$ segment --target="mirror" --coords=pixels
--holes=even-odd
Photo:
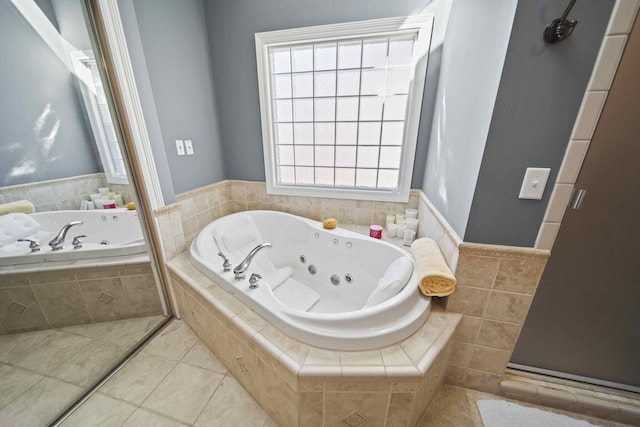
[[[46,425],[54,420],[116,365],[134,345],[169,315],[161,286],[157,283],[137,212],[124,206],[134,200],[134,188],[127,183],[125,163],[118,145],[116,129],[101,82],[80,0],[0,0],[0,53],[3,59],[0,75],[0,233],[0,299],[0,425]],[[28,212],[32,209],[36,212],[23,215],[2,215],[8,212]],[[20,227],[13,226],[9,219],[22,222]]]

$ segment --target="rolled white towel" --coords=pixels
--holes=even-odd
[[[456,284],[456,279],[447,264],[440,250],[438,245],[434,240],[427,238],[422,238],[414,241],[411,247],[415,258],[418,271],[419,287],[421,292],[427,296],[436,296],[440,297],[447,296],[455,292]]]

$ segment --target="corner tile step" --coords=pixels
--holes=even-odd
[[[510,373],[506,373],[500,383],[498,394],[531,403],[608,420],[640,426],[640,395],[634,393],[614,391],[603,387],[593,386],[593,389],[584,389],[585,385],[576,383],[574,386],[571,381],[561,380],[562,383],[551,382],[543,380],[541,376],[531,377]]]

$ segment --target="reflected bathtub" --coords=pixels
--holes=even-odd
[[[41,225],[40,231],[26,238],[34,240],[40,243],[40,250],[32,253],[28,242],[15,242],[0,247],[0,266],[10,266],[39,263],[62,263],[74,260],[89,259],[95,259],[104,261],[105,258],[146,253],[147,248],[136,211],[130,211],[126,209],[107,209],[103,210],[70,210],[35,213],[29,215]],[[83,224],[74,226],[69,229],[63,249],[54,252],[48,244],[64,225],[77,220],[83,221]],[[82,240],[82,248],[74,248],[72,243],[74,236],[87,235]]]
[[[218,285],[234,295],[252,309],[284,332],[302,342],[319,347],[338,350],[364,350],[386,346],[400,341],[414,333],[425,321],[430,311],[430,299],[419,293],[417,275],[415,267],[403,288],[380,303],[368,306],[370,298],[390,265],[400,258],[406,259],[413,268],[414,261],[411,255],[400,247],[350,231],[341,229],[325,230],[319,222],[285,213],[272,211],[250,211],[233,214],[216,220],[204,227],[191,244],[190,255],[193,265]],[[221,236],[235,225],[242,224],[240,220],[254,223],[262,240],[273,245],[256,253],[244,280],[235,280],[233,271],[224,271],[222,258],[217,255],[232,246],[219,241]],[[308,290],[299,294],[301,299],[308,298],[310,292],[319,298],[297,307],[296,295],[284,295],[265,278],[274,276],[273,272],[265,271],[265,265],[273,266],[279,271],[289,271],[284,275]],[[227,254],[233,266],[238,265],[247,253],[247,246]],[[252,287],[248,280],[253,272],[262,276]],[[237,231],[239,241],[247,240],[246,230],[241,229]]]

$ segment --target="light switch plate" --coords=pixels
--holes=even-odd
[[[178,156],[182,156],[185,155],[185,149],[183,140],[176,140],[176,146],[177,154]]]
[[[184,141],[185,145],[186,153],[188,155],[193,155],[194,153],[193,145],[191,140],[186,140]]]
[[[527,168],[520,191],[519,196],[520,199],[535,199],[540,200],[542,198],[550,172],[550,168]]]

